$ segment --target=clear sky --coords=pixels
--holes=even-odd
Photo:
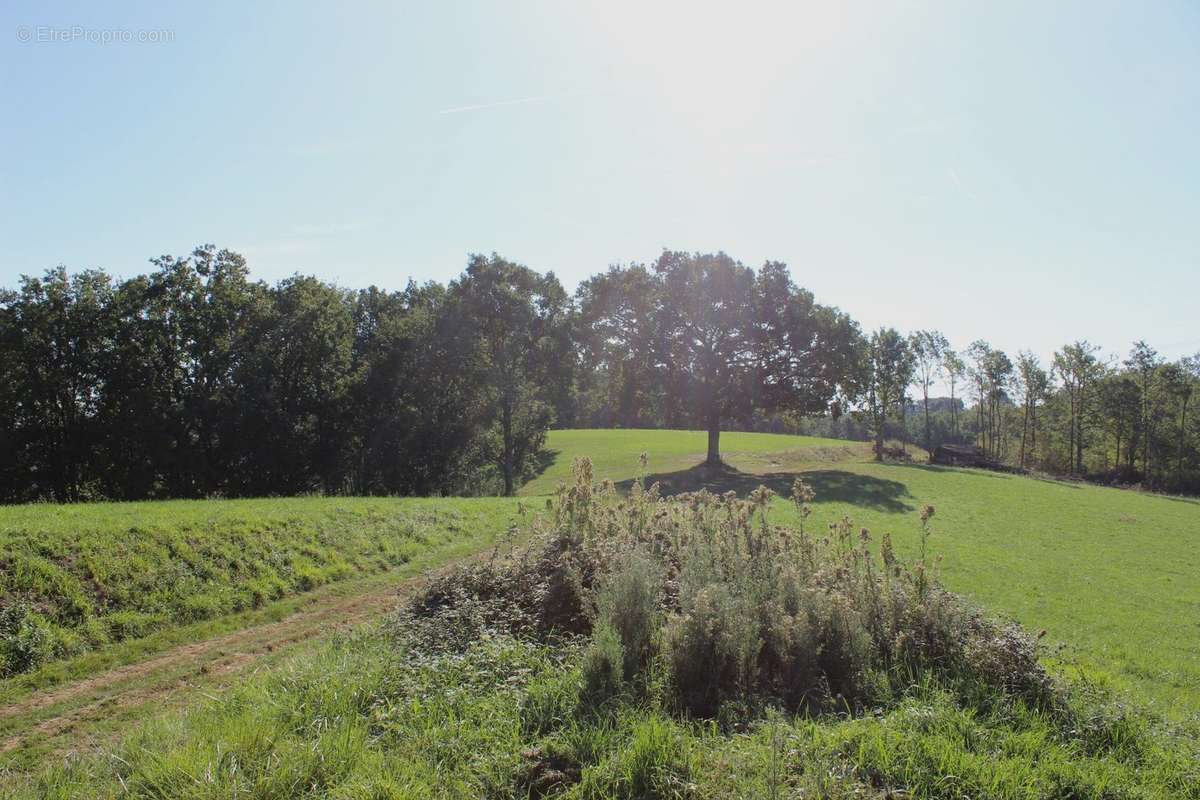
[[[272,281],[300,271],[353,287],[455,277],[470,252],[494,252],[559,276],[569,288],[613,262],[651,261],[663,248],[727,252],[748,264],[786,260],[798,282],[871,327],[940,328],[960,347],[979,337],[1013,353],[1025,347],[1045,355],[1066,341],[1085,337],[1117,353],[1143,337],[1171,358],[1200,350],[1200,8],[1196,2],[662,3],[604,2],[222,3],[4,3],[0,36],[0,286],[59,264],[136,275],[149,257],[209,242],[243,251],[254,276]]]

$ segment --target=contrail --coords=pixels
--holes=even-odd
[[[439,115],[443,115],[508,106],[541,102],[553,98],[550,96],[534,96],[530,97],[473,105],[454,107],[440,110],[436,112]]]
[[[536,95],[532,97],[518,97],[514,100],[502,100],[492,103],[480,103],[475,106],[456,106],[452,108],[444,108],[435,114],[439,116],[445,114],[460,114],[464,112],[478,112],[487,108],[502,108],[506,106],[526,106],[530,103],[542,103],[565,100],[586,95],[595,95],[594,91],[583,90],[579,91],[569,91],[559,95]]]

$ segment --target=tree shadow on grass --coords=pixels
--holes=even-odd
[[[1059,477],[1033,472],[1007,472],[979,467],[952,466],[933,464],[914,464],[900,464],[894,465],[907,469],[917,469],[928,472],[941,473],[960,473],[972,476],[1009,480],[1020,477],[1054,484],[1071,489],[1080,489],[1080,482],[1066,477]]]
[[[556,462],[560,454],[559,450],[543,448],[531,457],[528,465],[527,463],[525,478],[526,482],[541,476],[544,473]]]
[[[905,469],[915,469],[927,472],[940,473],[961,473],[976,476],[1008,480],[1013,478],[1014,474],[978,467],[952,466],[924,463],[903,463],[883,462],[893,466],[901,467]]]
[[[913,511],[915,507],[905,501],[912,496],[904,484],[896,481],[839,470],[830,469],[795,472],[745,473],[727,464],[711,466],[702,463],[688,469],[645,476],[644,483],[646,488],[658,482],[664,495],[704,490],[714,493],[734,492],[743,497],[762,484],[783,497],[790,497],[794,480],[799,476],[813,488],[818,502],[840,502],[877,511],[892,512]],[[616,483],[619,490],[627,492],[633,483],[632,479]]]

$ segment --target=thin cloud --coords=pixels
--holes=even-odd
[[[510,106],[525,105],[563,100],[586,94],[583,92],[574,92],[565,94],[532,96],[485,103],[445,108],[434,112],[438,116],[485,110]]]
[[[295,145],[287,147],[287,152],[294,156],[309,158],[322,158],[356,149],[361,144],[359,139],[344,139]]]

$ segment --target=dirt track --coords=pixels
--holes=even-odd
[[[399,594],[421,582],[420,576],[404,578],[348,596],[329,595],[315,597],[313,602],[279,621],[261,624],[160,652],[143,661],[119,667],[38,693],[0,708],[0,723],[8,731],[0,742],[0,754],[32,746],[47,756],[83,751],[107,736],[100,729],[126,717],[134,719],[178,702],[178,695],[217,691],[236,676],[254,670],[298,644],[373,619],[395,607]]]

